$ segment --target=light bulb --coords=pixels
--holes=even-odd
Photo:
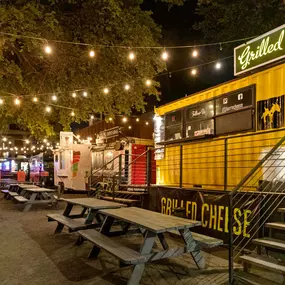
[[[122,120],[124,123],[127,122],[127,118],[125,117],[124,116]]]
[[[217,70],[221,69],[222,66],[220,62],[217,62],[215,66],[215,67]]]
[[[124,89],[128,91],[130,88],[130,86],[131,85],[127,84],[123,87],[126,88]]]
[[[47,141],[47,139],[44,139],[43,142],[46,143]],[[43,146],[44,145],[40,146],[43,147]]]
[[[130,126],[127,128],[131,129],[133,127]]]
[[[33,102],[38,102],[38,98],[36,97],[34,97],[33,100]]]
[[[92,50],[89,52],[89,56],[92,58],[95,56],[95,52],[96,51]]]
[[[94,115],[90,115],[92,116],[89,118],[94,119]]]
[[[52,98],[53,101],[57,101],[57,96],[55,95],[53,95]]]
[[[103,91],[106,95],[107,94],[109,93],[109,89],[108,88],[104,88]]]
[[[12,144],[12,142],[10,141],[7,143]]]
[[[29,140],[25,140],[25,143],[28,144],[31,142]]]
[[[148,121],[147,123],[146,121],[146,125],[149,125]]]
[[[164,51],[161,56],[163,60],[167,61],[165,60],[167,60],[169,56],[167,52],[165,51]]]
[[[7,138],[5,137],[2,139],[5,143],[7,140]]]
[[[136,118],[136,121],[139,122],[139,118]]]
[[[83,93],[84,98],[85,96],[86,98],[88,94],[85,90]]]
[[[198,52],[195,48],[195,50],[193,50],[192,55],[192,57],[197,57],[198,56]]]
[[[130,52],[128,56],[129,60],[134,60],[135,58],[135,54],[132,52]]]
[[[4,102],[4,100],[2,99],[0,99],[0,104],[1,106]]]
[[[20,105],[21,102],[17,97],[14,101],[15,105]]]
[[[77,98],[75,97],[77,96],[75,92],[73,92],[72,95],[73,98]]]
[[[197,73],[197,69],[192,69],[191,72],[192,75],[196,75]]]
[[[52,53],[52,51],[51,47],[47,45],[47,47],[46,45],[44,49],[45,53],[50,54]]]
[[[71,116],[75,116],[75,112],[73,110],[71,113]]]
[[[152,80],[146,80],[146,85],[149,86],[150,86],[152,82],[150,81]]]
[[[51,108],[52,107],[48,106],[45,108],[46,112],[50,113],[51,112]]]
[[[109,117],[109,121],[112,121],[113,120],[112,117]]]

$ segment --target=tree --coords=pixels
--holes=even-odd
[[[284,24],[285,4],[285,0],[199,0],[198,3],[197,13],[202,17],[201,21],[195,25],[196,29],[202,30],[207,40],[220,41],[225,41],[239,38],[255,36],[262,34],[283,24]]]
[[[55,126],[59,124],[65,130],[69,129],[72,121],[80,122],[88,120],[90,114],[101,113],[111,117],[117,114],[129,114],[132,110],[143,111],[148,95],[159,96],[158,82],[154,82],[150,88],[145,85],[145,80],[154,78],[156,74],[164,70],[164,65],[160,58],[160,49],[133,49],[137,57],[132,63],[128,59],[128,55],[131,50],[127,48],[115,48],[111,46],[158,46],[161,33],[160,29],[151,18],[151,12],[141,10],[140,5],[142,0],[29,0],[16,0],[14,1],[2,1],[0,5],[0,24],[2,35],[0,32],[0,95],[4,102],[0,109],[1,127],[14,123],[29,130],[34,137],[53,136]],[[87,55],[93,46],[67,44],[62,41],[75,42],[94,45],[95,58],[91,58]],[[52,46],[52,53],[48,55],[43,52],[46,45]],[[170,0],[169,3],[181,5],[184,0]],[[21,103],[17,108],[13,102],[18,95]],[[46,113],[44,108],[48,105],[52,106],[52,113]],[[130,91],[125,91],[123,87],[126,83],[130,84]],[[72,97],[72,90],[78,90],[76,99]],[[103,87],[109,87],[110,91],[107,95],[103,91]],[[56,103],[50,98],[54,93],[57,97]],[[33,96],[37,96],[39,102],[32,102]],[[88,93],[86,98],[81,95],[84,90]],[[12,36],[6,34],[14,34],[23,36]],[[70,115],[73,110],[76,116]],[[36,39],[42,38],[47,40]]]

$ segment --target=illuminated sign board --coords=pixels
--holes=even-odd
[[[270,63],[281,59],[285,57],[285,24],[279,27],[244,44],[239,46],[234,49],[234,61],[235,76],[251,70]]]

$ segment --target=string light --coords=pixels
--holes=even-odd
[[[55,95],[53,95],[52,98],[53,101],[57,101],[57,96]]]
[[[161,56],[164,61],[166,61],[167,60],[169,56],[167,52],[165,51],[164,51]]]
[[[28,144],[31,142],[29,140],[25,140],[25,143]]]
[[[90,115],[92,116],[89,118],[94,119],[94,115]]]
[[[104,88],[103,91],[106,95],[107,94],[109,93],[109,89],[108,88]]]
[[[52,107],[48,106],[45,108],[46,112],[50,113],[51,112],[51,108]]]
[[[92,50],[89,52],[89,56],[92,58],[95,56],[95,52],[96,51]]]
[[[7,143],[12,144],[12,142],[10,141]]]
[[[47,139],[44,139],[43,142],[46,143],[47,141]],[[42,147],[44,147],[43,144]]]
[[[197,50],[195,48],[192,53],[192,57],[196,58],[196,56],[197,58],[199,54]]]
[[[47,54],[51,54],[52,52],[52,50],[50,46],[48,45],[46,45],[44,49],[45,53]]]
[[[111,117],[109,117],[109,121],[112,121],[114,119]]]
[[[75,116],[75,112],[73,110],[71,113],[71,116]]]
[[[33,102],[38,102],[38,98],[36,97],[34,97],[33,100]]]
[[[136,122],[139,122],[139,118],[136,118]]]
[[[146,80],[146,85],[149,86],[152,84],[151,80],[147,79],[149,80]]]
[[[124,116],[122,120],[124,123],[127,122],[127,118],[125,117]]]
[[[146,125],[149,125],[148,121],[147,123],[146,121]]]
[[[0,99],[0,105],[3,105],[4,101],[3,99]]]
[[[191,72],[192,75],[197,75],[197,69],[192,69]]]
[[[89,96],[88,95],[88,94],[85,90],[83,93],[84,98],[85,97]]]
[[[72,95],[73,98],[77,98],[75,97],[77,96],[75,92],[73,92]]]
[[[128,84],[127,83],[124,87],[127,92],[130,88],[130,85]]]
[[[217,62],[215,66],[215,67],[217,70],[221,69],[222,66],[220,62]]]
[[[130,52],[128,56],[129,60],[131,60],[131,61],[135,59],[135,54],[132,52]]]
[[[133,127],[130,126],[127,128],[131,129]]]
[[[15,105],[20,105],[21,102],[17,97],[14,101]]]

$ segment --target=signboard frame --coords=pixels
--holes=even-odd
[[[285,48],[284,51],[284,55],[282,55],[278,57],[272,59],[261,63],[252,67],[246,69],[242,71],[237,72],[237,53],[236,55],[237,50],[243,47],[245,47],[251,44],[260,40],[262,40],[278,31],[282,31],[283,28],[285,31],[285,24],[284,24],[262,35],[234,48],[234,75],[236,76],[250,71],[258,68],[285,58]],[[285,33],[284,35],[284,39],[283,40],[285,44]]]

